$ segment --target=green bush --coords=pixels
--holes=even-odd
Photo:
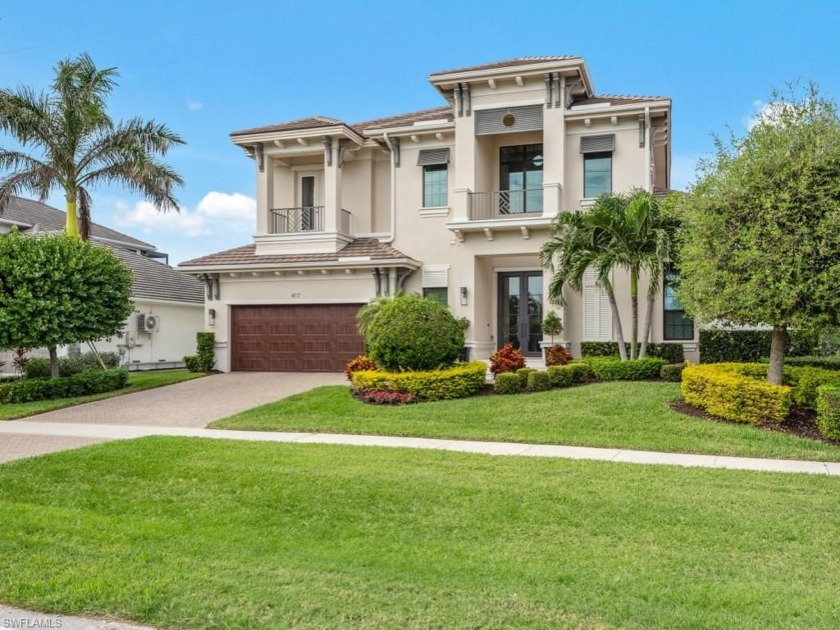
[[[538,370],[528,367],[524,367],[519,369],[515,372],[519,379],[519,385],[522,390],[527,388],[529,374],[530,374]]]
[[[198,371],[206,373],[212,371],[215,365],[215,333],[211,332],[199,332],[196,336],[197,345]]]
[[[127,385],[128,374],[125,370],[112,368],[106,371],[99,369],[87,370],[73,376],[53,379],[48,378],[23,379],[13,383],[0,385],[0,404],[33,402],[37,401],[82,396],[107,392],[123,388]]]
[[[822,436],[829,439],[840,440],[840,387],[824,385],[818,388],[818,392],[816,405],[817,413],[816,424]]]
[[[667,363],[680,363],[685,361],[683,345],[680,343],[649,343],[647,347],[647,357],[655,357],[665,359]],[[619,357],[618,342],[581,342],[581,353],[582,357]],[[625,343],[627,353],[628,357],[630,353],[630,343]]]
[[[802,356],[800,357],[785,357],[785,365],[800,367],[813,367],[840,371],[840,356]]]
[[[592,369],[586,363],[578,362],[572,362],[562,366],[552,366],[546,369],[552,387],[566,387],[587,382],[593,377]]]
[[[76,357],[60,357],[58,361],[59,367],[59,376],[68,377],[92,369],[97,369],[101,370],[101,366],[92,351]],[[51,376],[51,368],[50,359],[36,357],[28,359],[24,367],[24,374],[26,378],[46,378]],[[119,367],[120,359],[118,354],[111,352],[102,352],[100,356],[107,369]]]
[[[528,374],[527,381],[527,386],[526,388],[528,392],[538,392],[547,391],[552,388],[548,373],[544,371],[535,371]]]
[[[518,393],[520,391],[519,386],[519,378],[516,373],[509,372],[497,374],[494,379],[494,390],[496,394],[505,395]]]
[[[200,372],[200,366],[199,357],[196,355],[187,355],[183,357],[186,369],[190,372]]]
[[[352,384],[358,392],[374,391],[397,391],[417,396],[421,400],[437,400],[461,398],[477,394],[485,386],[487,367],[486,363],[478,361],[467,363],[461,363],[454,367],[440,370],[403,372],[371,371],[357,371],[352,374]]]
[[[738,330],[706,329],[700,331],[700,359],[702,363],[746,362],[758,362],[770,353],[772,331],[766,330]],[[818,335],[809,331],[795,330],[789,332],[788,341],[786,345],[786,356],[792,357],[812,355],[819,344]]]
[[[591,368],[595,378],[606,381],[619,380],[645,380],[658,378],[662,367],[666,363],[664,359],[649,357],[625,361],[611,357],[591,357],[581,360]]]
[[[759,376],[755,376],[755,367],[749,364],[729,363],[689,365],[683,371],[681,390],[686,403],[705,409],[711,415],[737,422],[760,423],[782,423],[790,411],[792,388],[786,385],[776,385],[768,383]]]
[[[450,366],[457,360],[464,344],[464,332],[461,324],[446,307],[434,300],[420,298],[416,296],[400,296],[380,303],[366,329],[365,341],[369,356],[384,370],[395,372],[402,370],[427,371]]]
[[[666,381],[675,382],[680,382],[682,378],[682,373],[686,365],[685,363],[678,363],[674,364],[667,364],[662,366],[660,370],[660,378]]]
[[[813,410],[817,408],[818,389],[822,386],[840,386],[840,372],[812,367],[790,367],[785,369],[785,380],[793,386],[792,396],[794,404]],[[766,368],[762,373],[766,378]]]

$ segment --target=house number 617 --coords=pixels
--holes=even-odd
[[[291,296],[291,298],[300,298],[301,296],[301,294],[299,293],[292,293]]]

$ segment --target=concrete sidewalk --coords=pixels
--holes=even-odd
[[[350,445],[440,450],[491,455],[561,458],[643,464],[654,464],[721,469],[818,474],[840,476],[840,463],[834,463],[674,453],[538,444],[472,441],[367,435],[246,431],[177,427],[156,427],[129,425],[84,424],[19,421],[0,422],[0,439],[5,434],[24,434],[34,436],[51,436],[55,438],[102,440],[129,439],[148,436],[171,436],[268,442]]]

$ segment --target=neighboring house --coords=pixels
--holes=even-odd
[[[671,102],[667,97],[596,95],[585,61],[575,56],[524,58],[434,73],[428,79],[447,104],[438,108],[353,124],[319,116],[232,133],[232,138],[256,163],[258,209],[256,233],[252,244],[181,263],[181,268],[198,276],[207,286],[208,330],[215,331],[220,370],[338,370],[364,347],[354,328],[357,309],[375,297],[403,292],[437,298],[471,323],[466,335],[472,358],[486,359],[507,341],[516,344],[527,356],[538,357],[544,344],[539,322],[550,308],[561,314],[565,328],[563,339],[577,355],[581,341],[612,341],[613,323],[606,295],[592,276],[581,296],[570,292],[564,309],[547,303],[548,277],[537,259],[552,219],[561,211],[585,211],[599,194],[640,188],[663,193],[669,190]],[[684,319],[671,287],[678,279],[671,275],[656,305],[652,340],[684,343],[690,356],[696,349],[694,323]],[[626,274],[617,272],[614,279],[627,336],[630,309]]]
[[[195,353],[195,334],[204,329],[203,285],[191,276],[169,266],[167,254],[161,253],[152,245],[103,226],[91,224],[91,242],[106,247],[132,271],[134,313],[128,318],[123,336],[96,342],[96,349],[101,352],[118,352],[124,364],[131,369],[149,369],[183,364],[183,355]],[[63,231],[65,224],[65,213],[42,203],[14,197],[0,218],[0,234],[7,233],[15,226],[23,233],[52,232]],[[2,370],[11,371],[11,353],[0,353],[0,361],[7,361]],[[81,345],[81,352],[87,351],[86,345]]]

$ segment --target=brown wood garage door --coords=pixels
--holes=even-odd
[[[281,371],[342,372],[347,362],[364,351],[363,341],[356,328],[356,315],[361,305],[327,305],[239,306],[232,307],[231,370],[236,371]]]

